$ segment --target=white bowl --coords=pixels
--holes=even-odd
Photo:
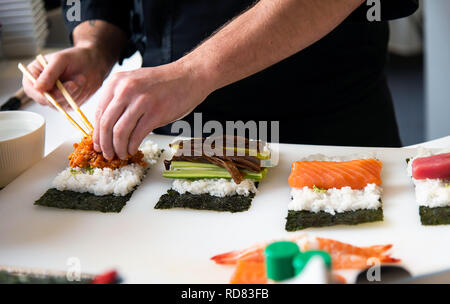
[[[42,159],[44,155],[45,139],[45,119],[40,115],[36,113],[24,111],[6,111],[0,113],[0,188],[4,187],[24,171]]]

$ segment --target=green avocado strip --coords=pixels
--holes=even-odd
[[[355,225],[363,223],[374,222],[383,220],[383,212],[382,208],[372,210],[364,209],[333,214],[321,211],[317,213],[306,211],[297,211],[289,210],[288,213],[285,229],[290,232],[304,229],[312,227],[322,227],[340,225]]]
[[[111,195],[97,196],[87,192],[82,193],[66,190],[62,191],[52,188],[46,191],[43,196],[34,203],[34,205],[64,209],[88,210],[93,211],[98,211],[106,213],[111,212],[119,213],[131,197],[134,190],[125,196],[117,196]]]
[[[212,168],[202,169],[194,168],[196,169],[184,168],[183,169],[171,170],[167,170],[163,172],[162,176],[166,178],[187,179],[193,179],[216,178],[222,178],[231,179],[231,174],[227,170],[223,168],[214,169]],[[267,172],[267,167],[265,169],[258,173],[245,170],[241,171],[245,173],[245,178],[260,181],[264,178]]]
[[[5,271],[0,271],[0,284],[91,284],[93,279],[87,278],[81,278],[80,281],[69,281],[66,277],[60,276],[45,275],[29,274],[21,274],[13,273]]]
[[[420,216],[422,225],[449,225],[450,223],[450,207],[440,207],[432,208],[424,206],[420,206],[419,209]]]
[[[223,197],[217,197],[206,194],[195,195],[190,193],[181,194],[174,190],[171,189],[166,192],[168,193],[161,196],[158,202],[155,206],[155,209],[187,208],[199,210],[208,210],[226,212],[233,212],[231,213],[246,211],[250,208],[254,194],[250,194],[248,197],[238,195]]]

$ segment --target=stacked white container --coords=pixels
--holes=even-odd
[[[0,13],[1,35],[1,42],[3,55],[10,58],[25,57],[29,57],[38,54],[41,49],[44,45],[48,34],[48,30],[44,5],[43,0],[0,0]]]

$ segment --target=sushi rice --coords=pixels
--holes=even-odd
[[[212,196],[221,197],[231,196],[235,195],[239,195],[247,197],[252,193],[256,193],[257,189],[254,180],[244,179],[240,184],[236,184],[233,180],[221,178],[222,179],[201,179],[197,180],[177,179],[173,180],[172,189],[183,195],[186,192],[197,195],[202,194],[208,194]]]
[[[68,190],[78,192],[88,192],[98,196],[108,195],[112,194],[116,196],[124,196],[134,190],[141,182],[149,166],[155,164],[160,156],[161,152],[156,144],[147,139],[139,148],[144,154],[143,160],[147,163],[147,167],[145,168],[137,164],[132,164],[116,169],[105,168],[103,169],[95,168],[90,170],[86,170],[81,168],[67,168],[56,176],[52,184],[54,188],[60,191]]]
[[[381,198],[382,188],[374,184],[368,184],[363,190],[354,190],[349,187],[344,187],[339,189],[334,188],[326,190],[326,192],[318,192],[305,186],[303,189],[292,188],[291,193],[292,199],[288,206],[288,210],[299,211],[308,211],[316,213],[321,211],[333,214],[364,209],[375,210],[381,207]]]
[[[419,206],[423,206],[431,208],[444,207],[450,207],[450,189],[448,180],[440,179],[414,179],[412,176],[412,165],[413,161],[417,158],[424,157],[428,157],[434,155],[433,151],[430,150],[423,147],[419,147],[417,155],[408,162],[407,171],[408,176],[411,177],[415,187],[416,200]],[[437,154],[450,152],[450,149],[440,151]]]

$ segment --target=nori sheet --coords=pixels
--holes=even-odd
[[[39,199],[33,204],[35,205],[65,209],[87,210],[94,211],[99,211],[105,213],[112,212],[119,213],[133,194],[134,190],[125,196],[117,196],[111,195],[97,196],[91,193],[86,192],[82,193],[67,190],[61,191],[54,188],[51,188]]]
[[[363,223],[381,221],[383,220],[383,211],[381,207],[380,208],[373,210],[364,209],[333,214],[321,211],[317,213],[306,211],[297,211],[289,210],[288,213],[285,229],[288,231],[295,231],[313,227],[322,227],[340,225],[355,225]]]
[[[0,284],[91,284],[93,280],[89,278],[81,278],[80,281],[71,281],[67,280],[67,278],[62,276],[42,275],[31,274],[13,273],[5,271],[0,271]]]
[[[238,195],[223,197],[217,197],[206,194],[195,195],[190,193],[181,194],[172,189],[168,189],[167,194],[162,195],[154,208],[157,209],[186,208],[201,210],[208,210],[226,212],[233,212],[231,213],[247,211],[250,208],[252,199],[254,198],[254,194],[250,194],[248,197]]]
[[[422,225],[446,225],[450,224],[450,207],[440,207],[432,208],[424,206],[420,206],[419,209],[420,216]]]

